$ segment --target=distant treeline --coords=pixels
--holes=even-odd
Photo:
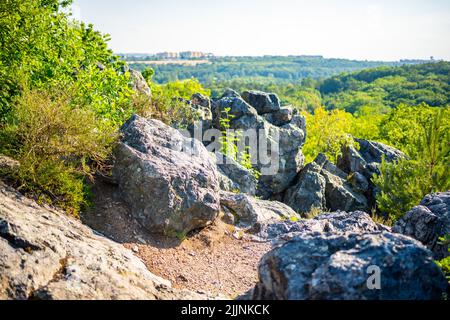
[[[264,56],[260,57],[217,57],[209,59],[211,63],[192,66],[186,65],[182,66],[173,64],[159,65],[153,65],[129,62],[133,68],[141,71],[149,66],[153,68],[155,72],[153,80],[158,83],[165,83],[173,81],[194,78],[198,79],[202,83],[206,83],[226,81],[241,78],[258,78],[263,77],[276,82],[289,82],[298,81],[305,78],[325,78],[345,72],[351,72],[369,68],[373,68],[381,66],[396,66],[400,65],[424,62],[419,60],[406,60],[398,62],[362,61],[339,59],[327,59],[320,56]]]
[[[211,97],[218,97],[227,88],[232,88],[238,91],[250,90],[254,89],[277,93],[284,104],[290,104],[304,110],[312,111],[318,107],[325,106],[327,110],[340,109],[352,113],[357,113],[362,107],[371,108],[380,112],[386,111],[390,108],[403,104],[414,106],[424,103],[430,106],[445,106],[450,104],[450,62],[441,62],[393,67],[382,66],[350,73],[345,73],[327,78],[321,79],[306,78],[300,81],[286,82],[277,82],[265,77],[253,78],[239,78],[231,80],[210,82],[205,84],[211,91]]]

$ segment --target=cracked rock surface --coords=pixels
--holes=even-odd
[[[0,182],[0,300],[9,299],[203,299],[208,297],[187,291],[172,289],[170,282],[159,277],[148,271],[142,261],[121,245],[114,242],[96,233],[76,219],[68,217],[52,209],[40,206]]]
[[[259,266],[259,282],[253,292],[253,299],[326,300],[405,300],[440,299],[447,286],[446,280],[438,266],[434,263],[431,252],[415,240],[405,236],[384,231],[364,234],[352,232],[337,234],[318,232],[297,233],[291,240],[267,253],[262,259]],[[370,279],[375,267],[378,271],[379,279],[377,287],[373,288],[369,284],[373,284]]]

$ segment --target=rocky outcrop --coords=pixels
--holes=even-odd
[[[197,105],[202,107],[210,109],[211,107],[211,103],[209,98],[200,93],[194,93],[191,98],[191,102],[193,105]]]
[[[273,223],[279,222],[281,220],[299,219],[300,217],[289,207],[282,203],[275,201],[260,200],[244,194],[239,194],[227,192],[220,192],[220,199],[223,210],[228,211],[235,217],[234,221],[237,226],[248,229],[252,232],[257,232],[262,224]]]
[[[229,117],[229,129],[240,130],[244,131],[252,129],[257,136],[257,146],[252,148],[258,148],[265,143],[268,149],[266,163],[259,158],[254,167],[262,173],[258,185],[257,195],[263,198],[268,199],[283,192],[292,182],[296,175],[303,166],[304,160],[301,148],[305,140],[305,121],[304,117],[294,114],[293,109],[288,107],[280,108],[279,98],[273,94],[254,91],[243,92],[243,98],[234,91],[228,91],[218,100],[212,102],[213,126],[220,130],[220,118]]]
[[[360,211],[349,212],[339,211],[330,213],[323,213],[311,219],[303,219],[296,221],[287,220],[261,224],[259,231],[255,234],[260,240],[271,241],[275,243],[283,243],[290,240],[298,234],[312,232],[316,232],[334,234],[349,232],[361,233],[367,233],[381,231],[391,231],[389,227],[380,224],[373,221],[367,213]]]
[[[430,249],[434,253],[435,259],[440,260],[450,255],[448,251],[448,245],[439,244],[439,238],[444,236],[450,233],[450,191],[446,192],[436,193],[427,195],[420,203],[420,204],[409,211],[393,225],[393,231],[409,236],[418,240]]]
[[[170,282],[159,277],[148,271],[142,262],[126,248],[94,232],[79,221],[48,208],[40,206],[0,183],[0,300],[9,299],[129,299],[200,299],[208,297],[191,292],[172,289]]]
[[[158,120],[147,120],[135,115],[125,123],[121,130],[123,137],[115,151],[115,164],[113,170],[113,175],[117,180],[124,199],[130,207],[133,216],[146,228],[151,232],[168,234],[172,232],[188,232],[194,229],[205,226],[213,221],[219,213],[219,188],[218,175],[215,163],[201,142],[197,140],[186,138],[177,130],[167,126]]]
[[[321,173],[322,169],[320,165],[315,162],[311,162],[305,166],[299,174],[297,179],[298,181],[295,185],[287,190],[284,197],[284,202],[298,212],[303,213],[308,213],[314,208],[321,210],[325,210],[326,206],[325,192],[326,186],[326,182],[325,178]]]
[[[407,157],[402,152],[390,146],[377,142],[356,138],[354,139],[359,145],[359,150],[352,146],[343,146],[341,155],[337,158],[337,167],[349,175],[349,181],[354,187],[356,189],[364,194],[368,200],[369,206],[372,207],[375,205],[375,199],[377,191],[371,180],[372,176],[375,174],[379,174],[379,167],[383,158],[388,162],[390,162]]]
[[[276,145],[275,151],[271,152],[271,157],[274,161],[268,165],[260,164],[256,167],[263,173],[260,179],[258,189],[259,195],[264,198],[270,198],[283,192],[291,185],[297,174],[304,165],[304,157],[301,149],[305,141],[306,134],[306,130],[304,126],[305,122],[302,116],[296,115],[291,122],[279,127],[273,125],[266,121],[263,122],[261,129],[264,131],[264,135],[270,142]],[[268,174],[263,174],[266,170]]]
[[[221,153],[216,153],[216,157],[217,165],[221,178],[219,178],[221,189],[227,191],[237,191],[251,195],[255,195],[258,182],[256,178],[249,170],[245,168],[237,162],[229,157]]]
[[[391,162],[401,158],[405,158],[405,155],[400,151],[390,146],[377,142],[357,138],[353,139],[359,144],[359,150],[352,146],[343,146],[341,157],[338,157],[337,166],[346,173],[358,172],[369,178],[375,173],[378,173],[378,167],[384,157],[387,162]]]
[[[240,94],[236,91],[233,89],[229,88],[228,87],[220,97],[220,99],[226,97],[240,97]]]
[[[354,299],[358,300],[425,299],[440,299],[447,286],[446,280],[438,266],[434,263],[431,252],[415,240],[405,236],[386,232],[379,232],[363,234],[354,232],[348,233],[334,234],[315,232],[297,234],[292,240],[272,250],[263,257],[259,266],[259,282],[253,292],[253,299],[277,299],[302,300],[306,299],[317,300],[325,299],[342,300]]]
[[[352,186],[347,180],[347,175],[333,164],[327,160],[325,155],[319,154],[317,158],[302,169],[297,178],[297,183],[286,191],[283,202],[287,204],[299,213],[308,213],[314,208],[325,211],[328,210],[335,211],[340,210],[344,211],[367,210],[368,206],[365,196]]]

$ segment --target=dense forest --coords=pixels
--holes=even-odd
[[[53,204],[76,216],[89,204],[89,181],[98,173],[109,175],[111,153],[118,139],[120,126],[134,113],[161,120],[169,125],[189,122],[195,119],[189,106],[175,98],[190,99],[195,92],[217,99],[227,87],[239,91],[257,89],[278,94],[283,105],[291,105],[306,117],[307,139],[302,149],[308,163],[320,153],[324,153],[335,162],[343,146],[355,144],[353,137],[383,142],[403,151],[408,157],[393,163],[382,163],[380,174],[372,179],[379,190],[375,214],[387,224],[392,223],[429,193],[450,190],[450,62],[437,62],[413,65],[381,62],[364,62],[316,57],[267,57],[215,58],[212,63],[195,66],[163,65],[154,66],[130,64],[132,68],[140,69],[152,92],[151,99],[132,89],[132,76],[125,62],[120,60],[107,46],[109,37],[95,30],[93,26],[74,21],[68,13],[60,9],[61,1],[13,0],[0,3],[0,33],[1,37],[0,64],[0,153],[19,161],[20,165],[6,172],[0,166],[0,174],[20,190],[43,202]],[[68,6],[71,1],[63,1],[62,6]]]
[[[368,68],[372,68],[380,66],[392,66],[413,63],[419,63],[424,61],[407,61],[393,62],[371,61],[360,61],[341,59],[329,59],[319,56],[265,56],[261,57],[219,57],[209,58],[209,63],[194,65],[166,64],[149,64],[128,62],[134,68],[141,71],[150,65],[155,71],[154,81],[158,83],[195,78],[204,83],[212,83],[240,79],[253,80],[264,79],[272,82],[281,83],[288,83],[297,82],[302,79],[307,78],[323,78],[332,76],[344,72],[350,72]]]

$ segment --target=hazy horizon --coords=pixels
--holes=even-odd
[[[199,51],[205,53],[212,53],[216,57],[226,57],[230,58],[237,57],[235,58],[244,57],[263,57],[267,56],[268,57],[272,56],[277,57],[302,57],[319,56],[325,59],[338,59],[354,61],[380,62],[398,62],[401,60],[416,60],[420,61],[421,60],[425,61],[430,60],[430,57],[426,58],[401,58],[394,60],[381,60],[359,59],[355,59],[344,57],[340,57],[326,56],[319,54],[263,54],[231,55],[222,55],[214,54],[214,52],[207,52]],[[184,50],[182,51],[166,51],[144,52],[118,52],[114,51],[114,54],[119,55],[156,55],[157,53],[170,52],[175,52],[177,53],[191,51],[198,51],[196,50]],[[445,61],[449,62],[450,60],[446,59],[442,59],[435,57],[432,58],[436,61]]]
[[[145,53],[193,51],[209,52],[219,56],[281,56],[318,55],[329,58],[369,61],[398,61],[402,59],[416,59],[427,60],[432,56],[437,60],[450,60],[450,0],[430,0],[425,3],[418,0],[377,1],[359,0],[320,0],[312,2],[303,0],[231,0],[227,1],[207,0],[175,1],[136,0],[126,3],[116,0],[75,0],[72,6],[75,18],[93,24],[97,29],[112,36],[110,47],[117,53]]]

